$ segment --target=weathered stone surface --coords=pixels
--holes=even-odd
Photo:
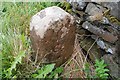
[[[120,77],[120,71],[119,73],[120,67],[119,65],[113,57],[112,55],[108,54],[105,55],[101,58],[104,59],[105,63],[107,64],[110,71],[108,72],[112,75],[111,76],[118,78]],[[118,56],[117,58],[116,56],[117,60],[119,60]]]
[[[105,9],[101,6],[100,5],[96,5],[92,3],[89,3],[87,6],[86,10],[84,11],[90,15],[88,18],[89,21],[102,20],[103,16],[103,13]]]
[[[96,42],[99,47],[104,50],[108,53],[113,54],[115,54],[115,45],[108,43],[110,42],[103,41],[103,40],[99,38],[98,40],[96,35],[92,35],[91,37],[96,40],[97,38],[97,41]]]
[[[74,9],[78,10],[82,10],[86,7],[87,3],[85,2],[77,1],[79,2],[71,2],[71,6],[72,5]]]
[[[71,15],[60,8],[55,6],[47,8],[43,10],[42,10],[33,16],[30,25],[30,35],[32,43],[32,48],[33,48],[35,52],[34,55],[38,53],[37,58],[38,56],[38,62],[56,63],[56,66],[58,66],[65,62],[71,55],[73,52],[75,36],[75,28],[74,19]]]
[[[92,33],[98,36],[103,38],[105,40],[111,43],[113,43],[117,41],[118,40],[117,36],[114,36],[113,34],[103,30],[104,29],[101,29],[96,26],[94,26],[87,21],[83,23],[82,27],[85,29],[86,29]]]
[[[101,11],[95,4],[91,3],[90,2],[87,6],[86,10],[84,11],[90,15],[94,15],[98,13],[102,13],[102,9]]]
[[[119,16],[120,11],[120,7],[119,6],[120,2],[102,2],[101,5],[103,5],[103,6],[108,8],[109,10],[110,8],[110,14],[114,16],[115,17],[120,20],[120,14]]]
[[[99,21],[103,19],[103,14],[102,13],[98,13],[92,16],[90,16],[86,19],[89,21]]]

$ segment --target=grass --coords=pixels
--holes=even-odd
[[[26,66],[25,59],[23,58],[27,58],[32,51],[30,44],[29,33],[29,25],[31,17],[38,12],[43,9],[50,6],[56,5],[58,3],[46,2],[37,2],[31,3],[33,2],[23,3],[22,2],[16,3],[9,3],[5,2],[7,3],[1,3],[0,13],[0,17],[2,21],[1,20],[0,27],[0,54],[2,54],[2,57],[0,58],[2,63],[2,72],[1,76],[4,78],[17,77],[23,77],[23,73],[25,72],[24,76],[29,78],[29,71],[25,70],[25,71],[21,71],[19,70],[20,65],[22,65],[22,66],[23,70],[26,68],[24,66]],[[19,63],[23,62],[21,63],[23,64],[19,64]],[[32,72],[32,71],[30,72],[31,74]]]

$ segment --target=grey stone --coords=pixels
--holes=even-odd
[[[84,11],[87,13],[92,16],[98,14],[98,13],[102,13],[103,12],[102,9],[98,8],[95,4],[91,3],[90,2],[87,6],[86,10]]]
[[[107,48],[105,47],[105,43],[103,41],[99,40],[98,39],[97,44],[103,49]]]
[[[105,17],[103,17],[102,22],[102,23],[107,24],[109,24],[110,23],[108,19]]]
[[[86,7],[87,3],[82,1],[82,0],[77,1],[75,2],[70,0],[66,0],[72,5],[73,9],[78,10],[82,10]]]
[[[104,39],[104,40],[109,42],[112,43],[116,42],[118,40],[117,36],[115,36],[111,33],[109,33],[109,32],[97,27],[97,26],[92,25],[92,24],[87,21],[83,23],[82,26],[83,28],[98,36]]]
[[[107,52],[108,53],[113,54],[117,53],[115,52],[116,48],[115,50],[115,45],[111,44],[110,43],[103,40],[100,38],[98,40],[96,35],[92,35],[92,37],[91,35],[92,39],[97,40],[96,42],[99,47]]]
[[[110,73],[112,77],[119,78],[120,77],[120,73],[119,72],[120,68],[119,64],[117,64],[115,59],[114,59],[112,55],[108,54],[105,55],[101,58],[104,59],[105,63],[109,66],[106,67],[108,67],[110,71],[108,72]],[[118,61],[118,58],[117,59]]]
[[[101,6],[100,5],[96,5],[92,3],[89,3],[86,8],[85,12],[90,15],[88,18],[89,22],[90,21],[102,20],[103,18],[103,13],[105,9]]]
[[[33,16],[30,23],[30,35],[32,43],[32,47],[35,52],[33,55],[34,56],[36,56],[37,53],[38,55],[37,54],[38,59],[38,63],[42,62],[45,63],[56,63],[56,66],[58,66],[65,62],[72,54],[73,52],[75,37],[75,22],[74,18],[70,14],[66,12],[62,9],[58,7],[54,6],[53,7],[49,7],[43,10],[42,10]]]
[[[115,17],[120,20],[120,14],[119,16],[120,10],[120,6],[119,8],[120,2],[102,2],[101,5],[108,8],[109,10],[110,8],[110,14],[114,16]]]

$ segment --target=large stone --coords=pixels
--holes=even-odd
[[[60,8],[55,6],[47,8],[43,10],[42,10],[33,16],[30,23],[30,35],[32,43],[32,47],[35,52],[33,56],[35,57],[36,54],[38,54],[37,57],[38,61],[36,62],[51,63],[56,63],[56,66],[58,66],[65,62],[71,55],[73,52],[75,36],[75,21],[73,17],[71,15]]]
[[[116,63],[119,61],[119,57],[116,56],[116,58],[113,57],[114,55],[107,54],[103,56],[102,59],[104,59],[105,63],[109,66],[106,67],[108,67],[110,71],[109,72],[112,77],[119,78],[120,76],[120,71],[119,73],[120,68],[120,64]],[[117,62],[117,60],[118,60],[118,61]]]
[[[90,22],[87,21],[83,23],[82,26],[85,30],[86,29],[92,33],[102,38],[106,41],[110,42],[111,43],[115,43],[118,39],[118,37],[113,35],[113,34],[109,32],[97,27],[97,26],[92,25]]]
[[[92,21],[101,20],[103,19],[103,14],[104,10],[105,10],[102,6],[93,4],[94,3],[89,3],[86,8],[85,12],[89,14],[90,16],[89,15],[88,20]]]
[[[120,2],[102,2],[101,5],[103,5],[103,6],[108,8],[109,10],[110,8],[110,14],[120,20],[120,14],[119,16],[120,10],[120,6],[119,8]]]
[[[92,16],[99,13],[102,13],[102,9],[98,8],[95,4],[91,3],[90,2],[87,6],[86,10],[84,11],[90,15],[92,15]]]

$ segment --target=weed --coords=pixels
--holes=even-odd
[[[100,60],[96,60],[95,63],[95,67],[96,67],[95,71],[96,73],[95,77],[100,78],[108,78],[108,76],[109,76],[107,72],[110,71],[105,67],[107,66],[104,62],[104,60],[98,61]]]
[[[84,70],[86,74],[87,78],[96,78],[105,79],[106,80],[108,77],[109,76],[107,72],[110,71],[105,67],[107,66],[104,62],[104,60],[100,60],[102,61],[96,59],[94,67],[95,67],[95,72],[94,70],[95,74],[93,75],[89,74],[91,73],[89,64],[87,62],[85,65],[85,69]]]
[[[45,67],[39,68],[41,69],[36,72],[38,73],[32,74],[33,79],[34,78],[58,78],[58,76],[63,70],[63,68],[61,67],[59,67],[54,70],[53,71],[55,64],[49,64],[47,65],[43,66]]]

